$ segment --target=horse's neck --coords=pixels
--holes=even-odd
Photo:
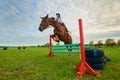
[[[59,29],[60,24],[55,21],[51,20],[49,20],[50,24],[50,25],[54,27],[54,29]]]
[[[54,28],[55,29],[59,29],[59,27],[60,25],[56,23],[52,24],[51,24]]]

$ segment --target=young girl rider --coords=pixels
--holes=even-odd
[[[68,30],[63,22],[61,18],[60,13],[56,13],[56,22],[60,23],[65,29],[67,33],[68,31]],[[53,36],[53,40],[59,43],[59,40],[58,35],[53,35],[52,38]]]

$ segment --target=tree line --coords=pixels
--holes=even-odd
[[[115,40],[110,38],[108,40],[107,38],[103,44],[103,41],[101,40],[97,41],[97,43],[95,44],[94,41],[90,41],[89,44],[89,45],[93,46],[93,45],[108,45],[112,44],[120,46],[120,39],[116,41],[118,42],[115,42]]]

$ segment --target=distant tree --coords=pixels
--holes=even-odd
[[[40,47],[40,45],[37,45],[37,47]]]
[[[95,45],[94,44],[94,41],[90,41],[89,44],[91,46]]]
[[[25,45],[24,47],[23,45],[23,49],[26,49]]]
[[[21,49],[21,47],[18,47],[18,49]]]
[[[120,46],[120,39],[117,41],[117,45]]]
[[[48,43],[43,44],[45,45],[41,45],[44,47],[49,47],[50,44]]]
[[[102,40],[100,40],[96,43],[102,45],[103,45],[103,44]]]
[[[51,44],[47,43],[45,45],[46,47],[50,47],[48,46]]]
[[[108,44],[115,43],[115,40],[113,39],[106,39],[105,44],[107,45]]]
[[[104,45],[103,44],[102,40],[99,40],[96,45],[95,43],[94,45],[96,48],[98,47],[99,48],[102,46],[100,45]]]

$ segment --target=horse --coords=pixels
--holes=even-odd
[[[99,48],[102,47],[100,46],[104,44],[94,44],[95,48],[97,47]]]
[[[112,43],[105,44],[107,45],[105,46],[112,47],[116,45],[116,43],[114,42]]]
[[[53,33],[54,32],[53,36],[54,35],[58,35],[59,40],[63,42],[65,43],[63,44],[72,44],[72,38],[70,34],[66,31],[66,28],[59,23],[54,20],[53,18],[49,18],[48,15],[44,17],[41,17],[42,20],[39,26],[39,29],[41,32],[46,29],[51,25],[54,29]],[[70,51],[69,49],[68,51]],[[67,48],[68,48],[68,47],[67,46]]]

